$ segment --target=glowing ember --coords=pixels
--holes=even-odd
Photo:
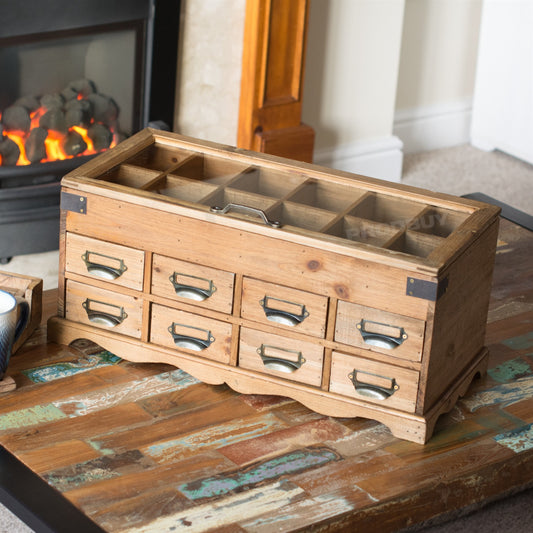
[[[54,161],[95,154],[113,147],[118,143],[118,107],[114,100],[97,92],[95,85],[89,80],[78,80],[70,84],[60,93],[42,96],[39,100],[33,97],[23,97],[0,113],[0,165],[29,165],[33,163]]]

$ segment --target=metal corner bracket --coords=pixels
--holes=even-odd
[[[406,287],[406,295],[432,301],[436,301],[446,292],[448,285],[448,278],[446,277],[437,282],[429,281],[411,277],[408,277]]]
[[[81,214],[87,214],[87,198],[83,196],[78,195],[62,191],[61,193],[60,204],[61,209],[64,210]]]

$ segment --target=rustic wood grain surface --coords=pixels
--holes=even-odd
[[[488,375],[475,381],[464,398],[447,414],[439,418],[435,434],[426,446],[395,439],[386,427],[374,421],[359,419],[336,419],[316,414],[290,399],[238,394],[226,387],[205,385],[178,369],[163,364],[135,364],[123,360],[83,339],[68,347],[47,343],[44,323],[13,358],[8,372],[16,380],[17,390],[0,396],[0,443],[108,532],[223,531],[263,532],[307,530],[394,531],[444,513],[532,485],[533,472],[533,234],[502,219],[487,335],[490,358]],[[44,317],[53,314],[55,293],[44,294]]]

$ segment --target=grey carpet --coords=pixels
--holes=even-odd
[[[416,154],[408,154],[404,156],[403,176],[402,183],[459,196],[475,192],[480,192],[533,216],[533,166],[499,151],[487,153],[466,144],[455,147]]]

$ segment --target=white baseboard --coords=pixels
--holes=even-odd
[[[402,141],[393,135],[385,138],[376,140],[359,142],[348,145],[344,145],[332,148],[316,150],[314,154],[314,163],[320,165],[345,171],[399,183],[401,179],[403,159]]]
[[[395,114],[393,133],[403,141],[404,153],[414,153],[470,143],[470,130],[472,118],[472,101],[469,99],[464,101],[410,109],[398,110]]]

